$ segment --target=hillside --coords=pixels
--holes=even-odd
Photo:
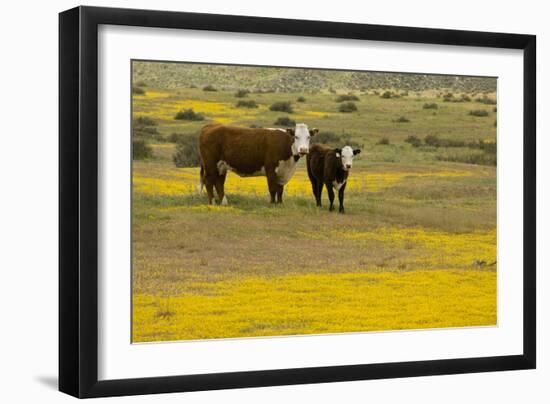
[[[372,72],[358,72],[300,69],[254,67],[246,66],[215,65],[133,61],[134,83],[142,83],[149,87],[160,89],[169,89],[210,86],[224,90],[234,90],[242,88],[252,91],[301,92],[316,92],[325,90],[342,91],[360,91],[386,89],[394,89],[402,91],[445,90],[476,93],[496,91],[496,80],[492,78],[439,75],[407,74]]]

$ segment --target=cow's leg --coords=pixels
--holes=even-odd
[[[214,185],[211,181],[207,181],[206,180],[205,185],[207,191],[209,203],[211,205],[213,204],[214,194],[214,189],[213,191]]]
[[[276,193],[277,199],[277,203],[282,203],[282,197],[284,189],[284,186],[279,184],[278,183],[278,187]]]
[[[201,164],[201,178],[207,191],[208,198],[209,204],[213,204],[214,196],[214,186],[216,182],[218,175],[216,164],[214,160],[203,160]]]
[[[339,213],[345,213],[344,206],[343,207],[344,199],[344,192],[346,185],[346,183],[344,183],[340,188],[338,193],[339,205]]]
[[[322,205],[322,198],[323,182],[319,180],[315,180],[314,188],[314,192],[316,200],[316,205],[319,207],[323,206]]]
[[[275,203],[276,199],[275,198],[278,190],[279,184],[277,183],[277,179],[276,174],[274,169],[267,169],[266,167],[266,173],[269,191],[271,200],[270,199],[271,203]]]
[[[226,177],[225,173],[224,175],[219,175],[216,179],[215,184],[216,192],[218,196],[219,202],[222,205],[226,205],[228,204],[227,199],[224,192],[224,185]]]
[[[332,185],[330,182],[326,182],[325,184],[327,189],[330,204],[329,211],[333,211],[334,209],[334,202],[335,194]]]

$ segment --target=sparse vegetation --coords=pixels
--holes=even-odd
[[[237,102],[236,107],[239,108],[258,108],[258,104],[253,100],[241,100]]]
[[[244,89],[240,89],[235,93],[235,97],[240,98],[246,97],[250,92],[249,90]]]
[[[380,96],[380,98],[385,99],[399,98],[400,96],[399,94],[391,91],[384,91]]]
[[[413,135],[409,135],[405,140],[405,142],[410,144],[414,147],[418,147],[421,146],[422,142],[418,137]]]
[[[488,105],[496,105],[496,99],[489,98],[487,95],[482,96],[484,97],[480,97],[475,100],[477,102]]]
[[[386,137],[384,137],[380,139],[377,143],[379,145],[388,145],[390,144],[390,140]]]
[[[401,116],[395,120],[395,122],[400,123],[408,123],[410,122],[410,118],[409,120],[408,118],[404,116]]]
[[[351,101],[359,101],[359,99],[356,95],[352,94],[348,94],[344,95],[341,95],[336,98],[336,102],[340,102]]]
[[[203,91],[210,92],[215,92],[218,90],[212,85],[207,85],[203,87]]]
[[[196,112],[191,108],[185,110],[179,111],[176,115],[174,119],[179,120],[197,121],[201,121],[205,119],[204,115]]]
[[[153,119],[146,116],[139,116],[133,120],[134,126],[144,127],[147,126],[156,126],[158,123]]]
[[[295,121],[288,117],[279,117],[274,123],[274,125],[288,127],[293,127],[296,125],[296,121]]]
[[[436,103],[426,103],[423,105],[423,109],[438,109],[438,104]]]
[[[283,102],[276,102],[271,105],[269,109],[272,111],[277,111],[281,112],[292,113],[294,112],[292,106],[291,102],[285,101]]]
[[[141,139],[134,139],[132,142],[132,156],[133,160],[141,160],[149,158],[153,156],[152,148],[148,144],[145,140]]]
[[[476,110],[470,110],[469,115],[479,117],[487,117],[489,114],[490,113],[486,110],[482,109],[478,109]]]
[[[346,113],[354,112],[358,110],[358,109],[355,103],[353,102],[344,102],[340,104],[339,109],[338,107],[339,112]]]
[[[305,97],[301,96],[299,96],[296,100],[296,101],[301,103],[306,102],[306,101]]]
[[[179,135],[176,139],[177,143],[175,155],[174,153],[173,157],[173,161],[176,167],[195,167],[199,165],[200,161],[198,146],[198,142],[196,136]]]

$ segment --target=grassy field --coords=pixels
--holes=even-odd
[[[411,135],[423,139],[428,135],[467,142],[496,142],[496,107],[475,99],[496,94],[470,94],[471,102],[443,102],[444,89],[416,92],[390,99],[380,98],[387,89],[356,91],[358,112],[338,113],[337,94],[323,90],[308,94],[299,92],[251,93],[243,99],[256,101],[258,108],[237,108],[234,90],[204,91],[200,88],[151,88],[143,84],[145,94],[133,94],[133,118],[146,117],[155,121],[152,136],[141,135],[152,148],[152,157],[133,161],[133,342],[449,327],[496,325],[496,166],[447,162],[448,155],[466,155],[482,152],[469,147],[412,146],[404,140]],[[197,194],[198,167],[177,168],[172,159],[177,145],[168,140],[173,133],[196,137],[201,126],[212,121],[243,126],[275,127],[274,123],[281,115],[336,134],[344,133],[364,150],[354,163],[346,193],[346,215],[330,213],[325,191],[322,209],[316,208],[303,160],[285,190],[284,205],[269,205],[266,180],[262,177],[242,178],[230,173],[225,186],[230,206],[207,206],[206,196]],[[204,115],[204,121],[185,121],[173,119],[177,112],[190,108]],[[275,101],[291,101],[295,112],[288,114],[268,110]],[[487,110],[488,116],[471,116],[470,110]],[[425,103],[437,103],[437,109],[424,109]],[[377,144],[386,137],[389,144]],[[397,122],[404,116],[410,122]],[[295,102],[302,95],[306,102]]]

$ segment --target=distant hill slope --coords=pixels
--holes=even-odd
[[[383,89],[391,88],[403,91],[416,91],[445,89],[463,92],[496,92],[496,78],[490,78],[437,75],[366,72],[357,72],[288,68],[274,68],[219,65],[133,61],[134,83],[142,83],[152,88],[169,89],[211,85],[218,89],[228,90],[245,89],[255,91],[303,92],[333,89],[348,91]]]

